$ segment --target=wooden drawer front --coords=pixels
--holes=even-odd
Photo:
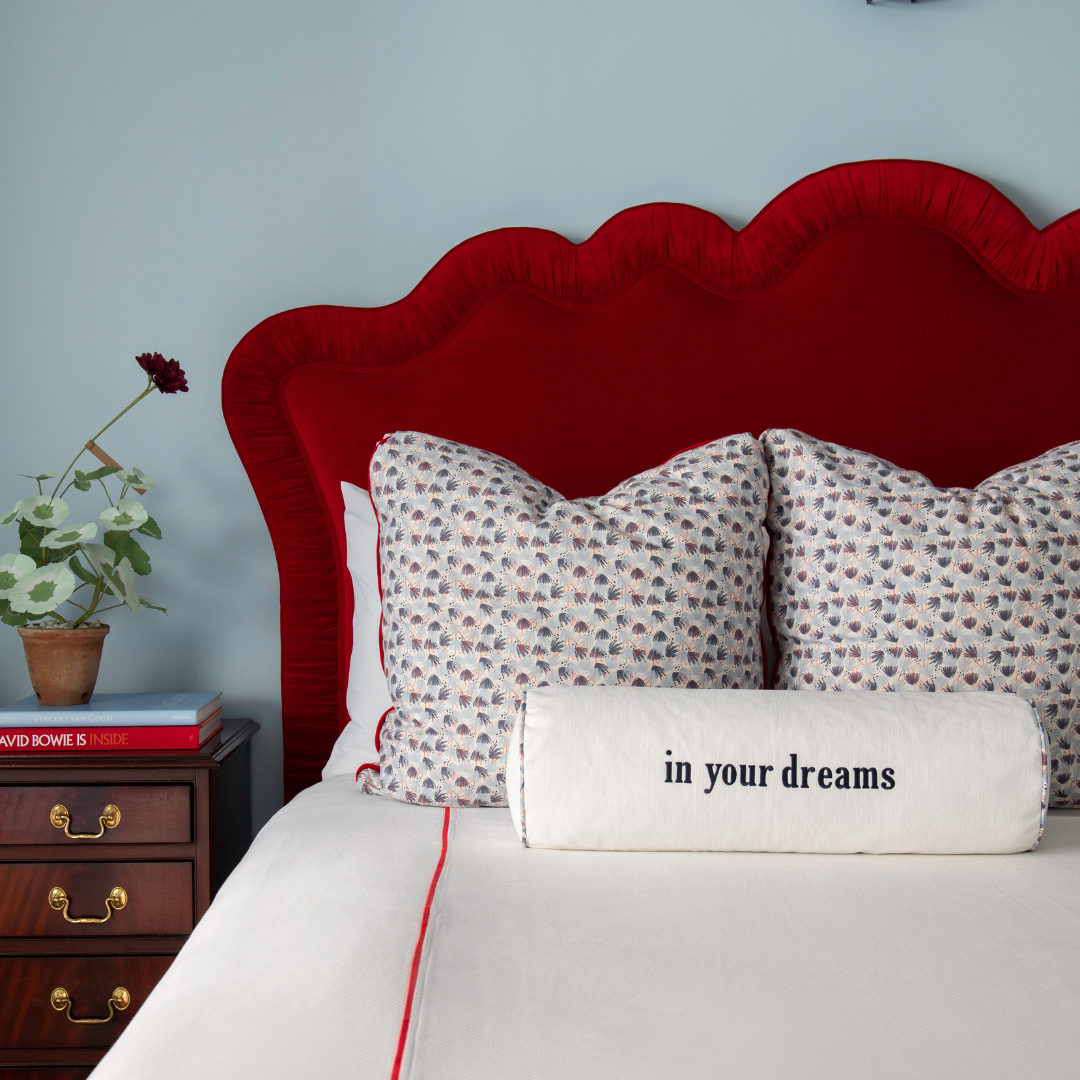
[[[172,962],[171,956],[111,957],[0,958],[0,1048],[90,1047],[101,1048],[111,1046]],[[64,988],[73,1002],[69,1012],[73,1019],[107,1017],[109,999],[117,987],[123,987],[130,995],[131,1003],[125,1011],[115,1011],[109,1023],[81,1024],[71,1022],[66,1014],[53,1009],[50,997],[55,988]]]
[[[88,1068],[47,1067],[43,1068],[5,1068],[0,1065],[0,1080],[87,1080],[92,1070]]]
[[[191,788],[188,784],[118,785],[72,785],[66,786],[0,785],[0,845],[31,844],[95,845],[134,843],[188,843],[192,841]],[[52,808],[57,805],[65,806],[70,816],[69,833],[96,833],[102,830],[100,819],[109,804],[120,809],[120,821],[114,828],[105,828],[103,835],[95,839],[69,839],[62,828],[55,827],[50,819]]]
[[[67,863],[17,863],[0,866],[0,937],[30,937],[189,934],[193,927],[192,863],[188,862],[71,862]],[[67,913],[70,918],[103,918],[111,911],[104,923],[70,923],[64,917],[64,912],[50,905],[50,892],[56,887],[63,889],[68,899]],[[106,899],[117,885],[126,892],[126,904],[120,908],[107,906]]]

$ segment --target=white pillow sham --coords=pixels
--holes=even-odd
[[[341,487],[345,505],[344,518],[347,548],[347,565],[352,579],[354,600],[352,649],[346,699],[350,722],[340,733],[322,773],[323,780],[342,774],[354,775],[360,765],[378,760],[375,744],[375,733],[380,718],[391,704],[380,656],[379,629],[381,610],[377,558],[378,528],[368,491],[343,481]]]

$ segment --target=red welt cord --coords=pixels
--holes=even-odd
[[[445,808],[442,835],[441,853],[430,884],[422,917],[419,934],[413,957],[405,1007],[396,1054],[390,1080],[399,1080],[400,1070],[409,1029],[413,1000],[423,948],[435,891],[446,859],[450,818],[450,808]]]

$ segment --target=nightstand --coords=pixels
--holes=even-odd
[[[110,1047],[162,975],[250,842],[250,740],[260,727],[253,720],[230,720],[198,753],[48,754],[0,754],[0,1080],[82,1080]]]

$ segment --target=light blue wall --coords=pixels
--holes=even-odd
[[[247,329],[272,312],[307,303],[382,304],[405,294],[443,252],[472,233],[507,225],[546,226],[579,240],[624,206],[659,199],[697,203],[742,226],[775,193],[810,171],[844,160],[884,156],[928,157],[969,169],[997,183],[1039,226],[1080,205],[1079,4],[1074,0],[878,0],[535,0],[383,0],[246,0],[0,0],[0,508],[26,493],[12,474],[56,468],[140,386],[132,356],[150,348],[178,358],[190,375],[191,394],[150,398],[102,441],[115,458],[144,468],[160,485],[146,500],[166,532],[149,592],[171,615],[115,616],[100,682],[103,690],[222,688],[231,711],[253,715],[264,725],[255,750],[254,816],[264,821],[281,800],[276,571],[267,531],[219,415],[219,378],[229,351]],[[29,688],[15,631],[0,627],[0,700],[21,697]]]

